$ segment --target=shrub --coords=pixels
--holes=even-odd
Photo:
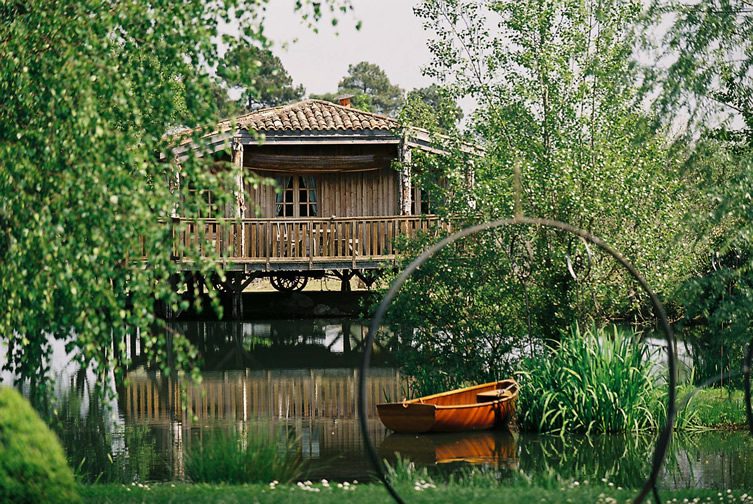
[[[523,361],[520,405],[522,426],[536,431],[611,432],[631,431],[656,428],[661,420],[660,394],[652,377],[647,348],[636,333],[624,334],[613,326],[611,331],[593,326],[584,332],[575,324],[559,343],[551,343],[543,354]]]
[[[16,504],[57,503],[73,503],[80,502],[73,473],[67,463],[59,441],[25,399],[12,388],[0,387],[0,502],[12,502]]]
[[[201,440],[197,440],[197,446],[187,452],[185,467],[187,478],[194,482],[221,483],[260,483],[274,481],[289,482],[301,476],[303,467],[302,460],[295,451],[294,443],[289,437],[285,437],[284,442],[278,443],[267,434],[260,430],[243,435],[236,432],[228,433],[221,431],[214,431]]]

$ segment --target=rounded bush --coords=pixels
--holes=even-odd
[[[66,461],[63,450],[57,438],[26,400],[15,390],[5,387],[0,387],[0,502],[11,502],[16,504],[49,503],[77,503],[81,501],[77,491],[74,476]]]

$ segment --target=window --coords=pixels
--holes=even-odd
[[[281,190],[276,197],[276,217],[316,217],[318,214],[316,191],[316,179],[312,176],[283,176],[277,178],[277,182]]]
[[[424,214],[431,214],[431,205],[430,196],[428,191],[419,187],[415,186],[413,188],[413,197],[411,203],[411,212],[413,215]]]
[[[421,189],[420,194],[420,214],[431,214],[430,207],[430,198],[427,190]]]
[[[194,216],[200,218],[210,218],[223,217],[223,213],[217,202],[214,194],[208,190],[199,190],[189,187],[186,199],[183,203],[183,208],[182,212],[190,216]]]

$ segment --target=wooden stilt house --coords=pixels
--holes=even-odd
[[[428,230],[436,220],[420,190],[412,185],[409,168],[396,168],[395,161],[409,161],[413,149],[432,150],[429,134],[418,130],[406,131],[392,118],[351,108],[347,102],[340,105],[318,100],[306,100],[284,106],[255,111],[219,125],[218,130],[207,138],[208,144],[219,152],[232,145],[232,161],[238,172],[237,207],[202,219],[192,219],[185,234],[199,233],[224,260],[228,271],[239,272],[250,278],[269,276],[277,288],[288,291],[302,288],[308,278],[332,273],[345,280],[394,259],[394,239],[399,235],[413,235],[422,230]],[[183,145],[173,150],[179,160],[192,145]],[[257,176],[275,180],[276,185],[257,183]],[[191,235],[179,239],[192,240]]]

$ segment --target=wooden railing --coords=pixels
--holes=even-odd
[[[421,232],[428,232],[436,227],[437,216],[387,216],[381,217],[275,219],[180,219],[174,220],[174,253],[178,259],[195,255],[197,251],[204,257],[214,257],[241,262],[285,261],[292,262],[309,262],[331,259],[350,259],[354,261],[365,259],[379,260],[393,258],[395,254],[394,241],[399,236],[414,236]]]

